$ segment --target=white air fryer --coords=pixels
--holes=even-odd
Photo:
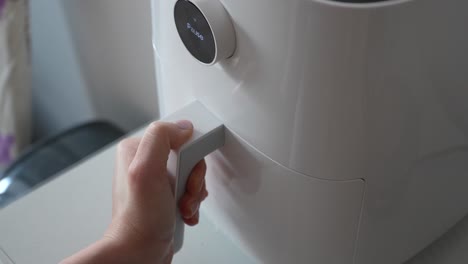
[[[468,213],[468,0],[390,0],[384,1],[278,0],[153,0],[154,40],[158,87],[163,115],[171,113],[196,100],[225,125],[225,146],[209,156],[207,182],[210,195],[204,209],[215,224],[243,250],[261,263],[378,264],[402,263],[432,242]]]

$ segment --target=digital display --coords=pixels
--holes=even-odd
[[[198,31],[197,32],[196,28],[189,23],[187,23],[187,29],[189,30],[202,41],[204,40],[204,36]]]
[[[185,0],[178,0],[175,6],[174,13],[177,30],[181,39],[186,47],[193,56],[203,63],[210,64],[215,60],[216,52],[216,47],[211,27],[203,14],[192,2]]]

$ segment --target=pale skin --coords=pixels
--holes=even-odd
[[[123,264],[132,263],[139,263],[164,264],[171,263],[173,255],[172,241],[175,224],[176,210],[180,210],[186,224],[192,226],[198,224],[200,203],[208,196],[205,183],[206,164],[203,160],[194,168],[188,180],[186,191],[179,203],[177,209],[173,191],[173,181],[167,174],[167,161],[170,150],[176,150],[192,136],[193,126],[188,120],[174,123],[154,122],[147,128],[142,138],[128,138],[119,143],[113,185],[113,202],[111,223],[101,239],[60,263],[64,264],[119,263]]]

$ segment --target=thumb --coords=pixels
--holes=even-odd
[[[193,132],[193,126],[191,122],[186,120],[182,120],[175,123],[171,123],[158,121],[149,125],[138,147],[137,151],[129,169],[129,173],[132,177],[136,177],[140,183],[145,182],[145,179],[157,177],[165,177],[168,156],[171,149],[175,150],[180,148],[183,144],[189,140]]]

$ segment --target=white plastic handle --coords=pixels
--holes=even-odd
[[[174,249],[176,253],[182,248],[184,236],[184,222],[181,216],[178,208],[179,200],[185,192],[187,179],[195,165],[206,156],[224,145],[224,124],[218,119],[207,109],[200,103],[200,102],[196,101],[178,111],[163,119],[163,121],[168,121],[172,122],[183,119],[192,121],[194,128],[194,132],[192,138],[177,151],[171,151],[168,161],[168,173],[176,178],[175,193],[177,212],[176,217],[176,224],[174,238]]]

